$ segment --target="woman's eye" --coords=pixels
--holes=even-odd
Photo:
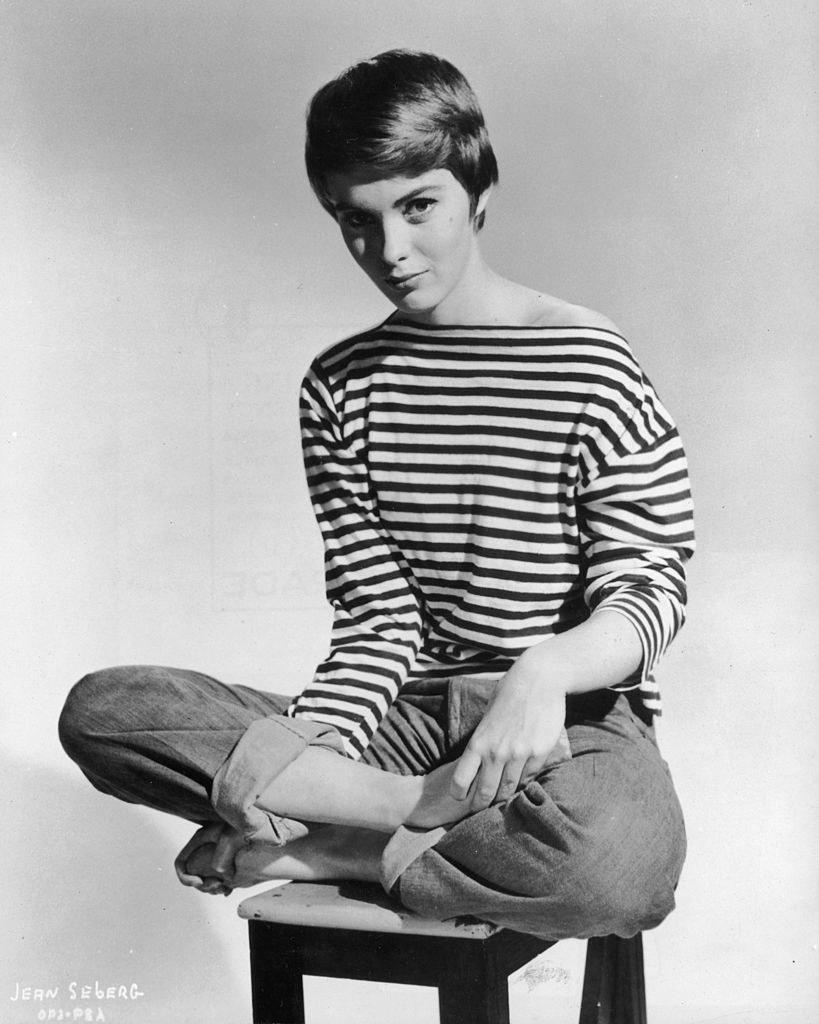
[[[431,198],[417,198],[408,203],[405,211],[408,216],[412,216],[421,217],[430,212],[436,201]]]
[[[342,215],[341,221],[343,225],[354,230],[359,230],[366,226],[367,222],[367,217],[364,213],[350,212]]]

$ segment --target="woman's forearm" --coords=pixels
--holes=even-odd
[[[520,667],[543,676],[545,681],[553,681],[568,693],[583,693],[612,686],[623,681],[639,668],[643,654],[637,630],[625,616],[613,611],[601,610],[576,627],[537,644],[527,650],[519,659]]]

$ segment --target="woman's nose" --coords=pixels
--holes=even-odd
[[[402,221],[391,221],[383,224],[381,242],[381,259],[387,266],[395,266],[407,257],[408,243],[407,225]]]

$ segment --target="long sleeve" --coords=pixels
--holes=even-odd
[[[579,490],[581,544],[586,568],[585,599],[592,613],[604,609],[621,613],[635,626],[644,652],[639,672],[614,688],[639,687],[647,709],[659,711],[658,693],[652,677],[655,665],[683,624],[686,599],[685,561],[693,554],[695,544],[692,506],[686,459],[675,425],[645,378],[641,374],[635,406],[622,412],[625,422],[614,438],[586,449],[586,477]]]
[[[421,647],[422,625],[420,606],[408,565],[379,520],[364,464],[345,440],[329,382],[316,363],[305,378],[300,401],[304,460],[311,500],[324,540],[327,597],[335,611],[329,656],[318,666],[313,680],[287,710],[293,717],[302,715],[335,726],[343,736],[347,753],[356,758],[363,752],[409,672]]]

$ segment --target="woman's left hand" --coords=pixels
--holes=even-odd
[[[488,708],[458,762],[450,788],[451,795],[459,800],[469,801],[469,811],[473,813],[511,797],[519,787],[538,772],[559,740],[565,721],[566,686],[562,684],[559,671],[545,671],[541,663],[534,672],[524,653],[500,681]]]

